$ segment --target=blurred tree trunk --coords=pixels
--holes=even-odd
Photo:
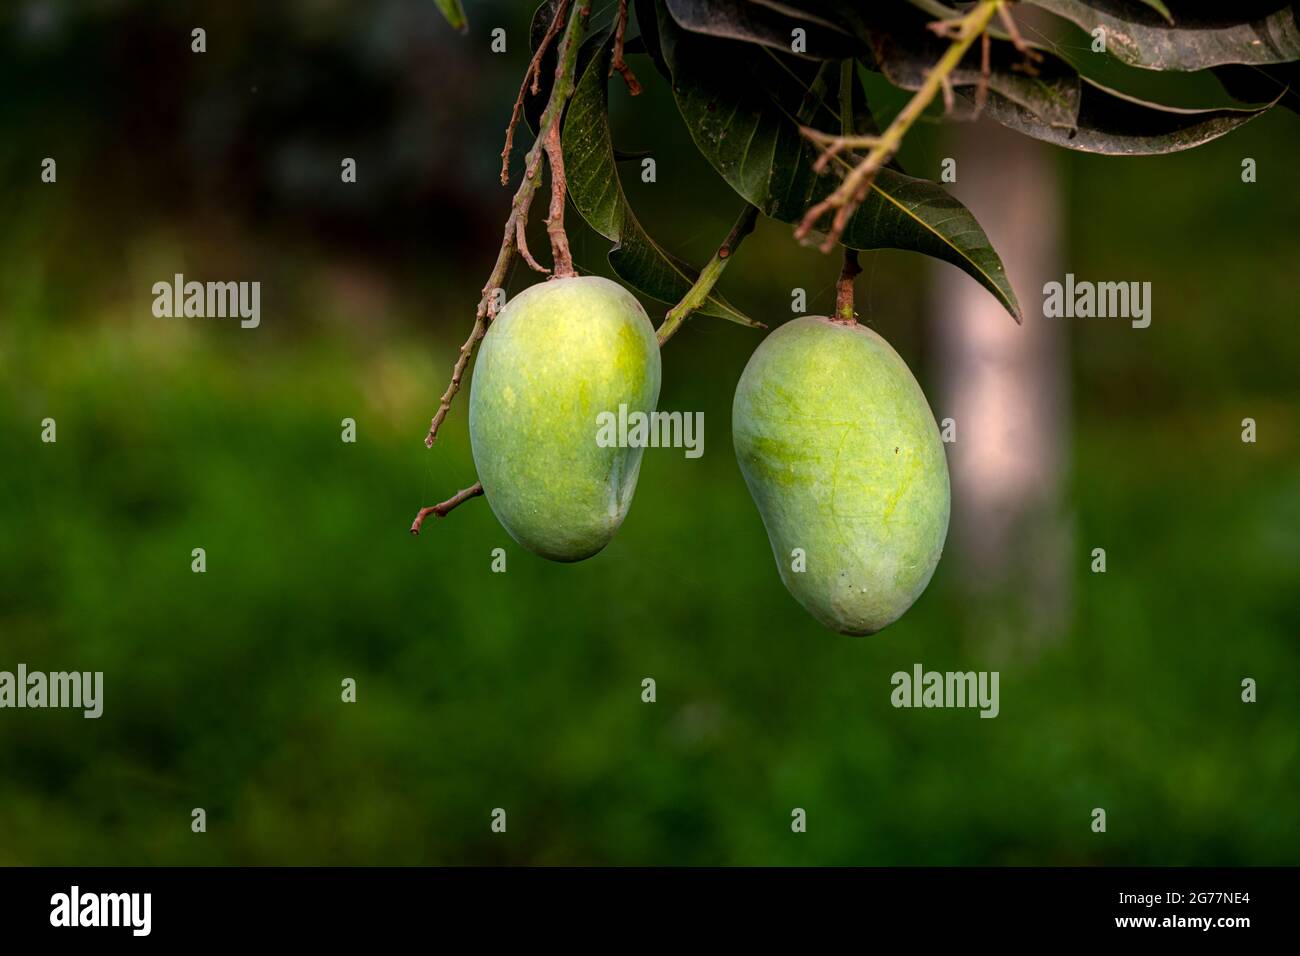
[[[954,192],[974,213],[1003,259],[1026,318],[1018,327],[989,293],[951,266],[936,266],[938,273],[931,328],[936,346],[940,387],[937,417],[956,420],[956,442],[948,446],[953,493],[950,547],[966,597],[974,613],[967,618],[985,640],[992,639],[1004,647],[1033,647],[1062,637],[1071,618],[1072,523],[1064,512],[1064,484],[1069,446],[1067,345],[1063,323],[1043,321],[1041,311],[1043,283],[1061,277],[1061,197],[1054,159],[1048,146],[988,122],[954,124],[946,153],[957,160]]]

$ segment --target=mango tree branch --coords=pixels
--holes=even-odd
[[[851,215],[865,199],[877,173],[895,154],[905,134],[939,93],[974,41],[983,34],[992,18],[1002,7],[1004,0],[982,0],[963,16],[954,20],[931,24],[932,28],[952,38],[951,45],[927,75],[921,86],[881,135],[863,160],[848,172],[839,186],[824,199],[810,207],[795,231],[796,239],[804,239],[825,213],[834,211],[830,228],[820,249],[828,253],[839,239]]]
[[[538,95],[540,88],[541,64],[546,51],[561,27],[569,0],[559,0],[554,16],[535,52],[526,71],[506,129],[505,144],[502,152],[501,185],[507,185],[509,181],[509,158],[513,142],[513,135],[521,115],[526,93],[530,90],[533,95]]]
[[[546,220],[552,248],[554,277],[571,277],[576,275],[563,222],[567,189],[560,128],[560,115],[576,87],[576,63],[591,6],[590,0],[577,0],[559,50],[551,97],[539,126],[538,140],[532,149],[545,148],[550,170],[551,200],[549,214]]]
[[[516,252],[521,249],[521,239],[540,176],[541,156],[553,128],[557,130],[565,104],[573,91],[577,56],[590,8],[590,0],[575,4],[567,23],[557,58],[556,74],[550,98],[540,120],[537,138],[525,158],[525,174],[512,200],[510,213],[505,224],[501,246],[492,271],[483,289],[470,335],[461,347],[453,369],[451,380],[441,398],[425,440],[426,447],[432,448],[439,430],[449,411],[452,400],[458,391],[473,350],[486,332],[487,325],[495,316],[501,297],[496,290],[502,289]],[[556,15],[557,19],[563,16],[565,5],[562,1]]]
[[[674,334],[687,318],[705,302],[734,253],[745,237],[753,231],[759,210],[753,205],[746,203],[745,207],[717,252],[705,266],[697,279],[680,302],[671,308],[656,333],[660,347]]]
[[[410,528],[411,535],[418,535],[425,519],[431,514],[440,518],[444,517],[452,510],[469,499],[483,495],[483,488],[481,483],[477,482],[473,485],[462,490],[447,500],[436,505],[420,509]]]
[[[822,147],[823,151],[814,164],[813,169],[818,174],[822,173],[836,156],[846,150],[850,151],[874,147],[880,143],[880,137],[869,135],[853,135],[849,134],[837,135],[822,132],[811,127],[801,126],[800,133],[815,144]]]
[[[576,275],[568,240],[564,227],[564,217],[567,188],[559,123],[552,125],[546,138],[545,149],[549,161],[551,194],[549,213],[546,222],[551,244],[555,278],[571,277]]]
[[[577,59],[590,10],[590,0],[576,0],[567,21],[557,55],[557,65],[550,97],[539,122],[537,137],[525,158],[523,178],[512,200],[497,258],[482,292],[470,334],[460,348],[449,383],[441,398],[425,439],[426,447],[432,448],[452,401],[459,390],[471,356],[500,307],[507,274],[517,251],[535,268],[540,268],[527,250],[524,233],[529,211],[540,179],[541,158],[549,138],[558,141],[559,126],[565,106],[573,91]],[[442,503],[421,509],[412,523],[411,532],[418,535],[420,527],[430,513],[441,517],[463,502],[483,493],[481,483],[477,483]],[[573,274],[566,236],[562,253],[554,246],[556,234],[563,235],[562,214],[558,218],[552,215],[551,233],[558,274]],[[553,208],[557,192],[562,212],[565,193],[562,159],[552,163]],[[523,79],[526,87],[531,76],[535,91],[542,50],[540,46]],[[547,35],[552,37],[565,16],[568,0],[561,0]],[[517,116],[513,116],[507,132],[507,157],[509,142]]]

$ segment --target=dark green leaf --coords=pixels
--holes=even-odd
[[[589,226],[616,244],[609,254],[609,262],[616,274],[642,293],[664,302],[675,303],[685,295],[698,276],[698,271],[663,250],[644,230],[629,205],[619,180],[608,122],[607,99],[609,48],[603,45],[583,70],[565,116],[562,139],[570,199]],[[698,312],[751,326],[760,327],[716,293],[712,293]]]
[[[1230,95],[1216,75],[1221,70],[1238,70],[1253,73],[1278,67],[1231,66],[1191,72],[1149,70],[1128,65],[1114,57],[1092,54],[1087,44],[1086,36],[1071,24],[1061,21],[1058,25],[1064,29],[1051,48],[1083,77],[1099,85],[1151,103],[1178,108],[1201,109],[1232,108],[1247,104],[1257,106],[1271,102],[1282,92],[1283,85],[1275,82],[1268,94],[1244,99]]]
[[[671,81],[671,76],[663,59],[658,31],[657,0],[634,0],[635,15],[645,49],[661,76]]]
[[[706,38],[681,31],[664,12],[659,17],[660,40],[666,61],[672,72],[675,99],[699,149],[737,193],[772,217],[791,224],[800,220],[808,208],[835,188],[836,178],[813,172],[816,151],[798,131],[801,123],[836,131],[841,124],[833,87],[829,104],[824,99],[826,70],[810,72],[810,64],[783,58],[769,50],[749,44]],[[1020,308],[999,258],[971,213],[937,184],[884,168],[878,175],[868,198],[851,218],[841,241],[854,249],[896,248],[920,252],[959,266],[996,296],[1019,322]],[[801,117],[800,110],[811,103],[812,109]]]
[[[1024,58],[1008,41],[998,39],[992,42],[991,73],[984,115],[1026,135],[1073,150],[1116,155],[1146,155],[1168,153],[1195,147],[1235,129],[1260,113],[1258,109],[1219,108],[1206,110],[1171,107],[1120,92],[1080,76],[1069,62],[1044,49],[1034,76],[1018,69]],[[878,12],[864,21],[880,70],[893,85],[912,91],[920,87],[928,70],[941,55],[947,43],[924,28],[923,17],[912,14],[910,21],[893,11],[886,21]],[[975,92],[980,79],[979,51],[973,49],[950,76],[957,95],[956,118],[969,118],[973,112]]]
[[[1300,27],[1292,4],[1281,0],[1237,0],[1214,4],[1173,4],[1169,11],[1172,23],[1162,13],[1122,0],[1031,0],[1034,4],[1071,21],[1090,33],[1101,26],[1105,31],[1107,51],[1127,64],[1155,70],[1192,71],[1225,64],[1263,65],[1300,59]]]
[[[688,31],[759,44],[816,60],[840,59],[857,55],[862,52],[860,43],[833,15],[835,4],[805,1],[796,5],[760,2],[753,0],[665,0],[670,12],[677,25]],[[801,52],[792,48],[795,29],[803,29],[806,45]]]
[[[1225,109],[1203,110],[1176,109],[1142,101],[1082,79],[1078,122],[1073,128],[1047,126],[1026,117],[1019,108],[997,97],[990,97],[985,109],[990,117],[1035,138],[1079,151],[1116,155],[1152,155],[1176,152],[1198,146],[1224,135],[1249,121],[1268,109]]]
[[[1294,112],[1300,113],[1300,64],[1289,63],[1262,67],[1251,67],[1239,65],[1231,65],[1215,68],[1213,72],[1229,93],[1237,99],[1246,102],[1266,102],[1281,96],[1281,103]]]

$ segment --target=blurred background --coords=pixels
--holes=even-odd
[[[938,418],[955,418],[953,532],[933,584],[903,619],[876,637],[851,639],[822,630],[785,591],[730,446],[730,405],[737,377],[763,333],[698,316],[665,347],[661,409],[705,412],[705,456],[648,451],[635,504],[610,548],[578,566],[552,565],[517,548],[479,499],[410,537],[413,514],[474,481],[463,392],[431,452],[421,443],[498,247],[511,192],[497,182],[502,134],[527,58],[528,2],[469,3],[469,35],[452,32],[429,0],[294,0],[254,4],[12,0],[0,19],[0,669],[104,671],[104,717],[54,710],[0,711],[0,864],[1239,864],[1300,862],[1300,509],[1297,116],[1277,110],[1194,152],[1134,160],[1072,154],[982,125],[920,129],[900,158],[908,171],[936,179],[942,156],[958,158],[957,187],[1006,258],[1028,318],[1021,329],[957,269],[902,252],[864,253],[857,308],[916,371]],[[610,83],[616,145],[655,152],[658,182],[624,173],[629,199],[652,235],[699,265],[724,237],[740,203],[692,147],[664,81],[637,55],[642,97]],[[724,294],[769,326],[791,319],[791,290],[807,289],[810,313],[830,311],[839,261],[795,244],[789,226],[764,220],[723,276]],[[1153,283],[1153,322],[1041,319],[1042,281],[1076,277]],[[890,675],[920,662],[929,670],[1000,670],[1001,712],[892,709]],[[186,278],[261,281],[262,324],[154,318],[152,283]],[[608,243],[568,216],[579,269],[605,274]],[[358,183],[340,183],[341,158],[357,159]],[[207,30],[207,53],[190,53],[192,28]],[[1258,443],[1242,444],[1242,418],[1258,421]],[[1258,161],[1258,183],[1241,182],[1242,158]],[[791,833],[792,808],[807,810],[807,834]],[[495,807],[508,811],[506,835],[488,828]],[[40,181],[43,158],[57,159],[57,183]],[[507,30],[506,53],[489,52],[494,27]],[[40,442],[44,418],[57,420],[57,444]],[[1245,677],[1258,681],[1258,703],[1240,701]],[[207,810],[207,833],[190,832],[194,807]],[[342,419],[357,420],[356,444],[340,441]],[[507,551],[508,573],[490,572],[495,547]],[[644,677],[657,681],[657,703],[641,703]],[[1107,833],[1091,832],[1094,807],[1107,810]],[[1107,550],[1107,573],[1088,570],[1097,547]],[[207,573],[190,572],[195,547],[206,549]],[[346,677],[357,680],[357,703],[339,700]],[[536,280],[517,266],[511,293]]]

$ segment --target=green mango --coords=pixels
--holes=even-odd
[[[844,634],[873,634],[899,618],[926,589],[942,552],[949,522],[950,491],[946,457],[935,420],[920,387],[904,362],[882,337],[864,326],[833,321],[824,317],[803,317],[781,326],[756,349],[740,378],[733,405],[733,439],[739,465],[767,530],[781,578],[792,595],[821,623]]]
[[[636,298],[618,284],[600,276],[552,279],[531,287],[514,297],[491,323],[479,351],[471,385],[469,421],[473,458],[490,507],[504,528],[520,545],[547,559],[574,562],[594,555],[607,545],[625,517],[634,495],[643,449],[598,446],[598,415],[603,412],[618,414],[620,405],[649,414],[656,410],[661,381],[661,360],[656,336],[648,316]]]

